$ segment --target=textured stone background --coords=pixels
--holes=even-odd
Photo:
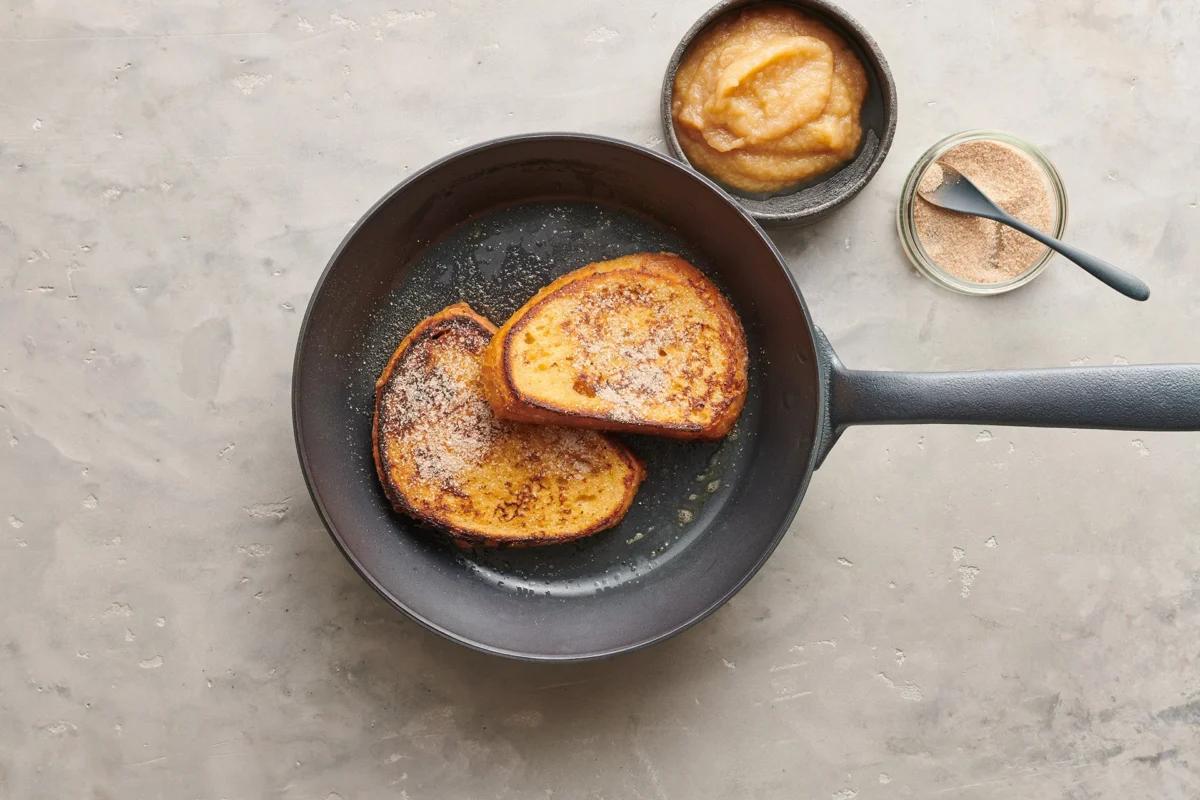
[[[395,614],[358,579],[325,535],[304,490],[292,445],[288,401],[291,358],[300,315],[319,271],[353,220],[403,175],[454,148],[502,134],[545,129],[591,130],[661,148],[656,99],[669,51],[708,0],[570,2],[141,2],[137,0],[9,0],[0,18],[0,617],[0,798],[29,799],[456,798],[1179,798],[1200,796],[1200,436],[961,428],[859,429],[845,436],[816,478],[796,524],[765,570],[723,611],[668,644],[608,663],[555,667],[496,661],[442,641]],[[1191,1],[847,2],[890,57],[903,107],[894,150],[874,183],[842,214],[818,228],[777,237],[819,321],[850,366],[923,369],[1200,360],[1200,115],[1195,111],[1200,11]],[[937,137],[968,126],[1008,128],[1045,146],[1069,184],[1073,239],[1142,274],[1156,290],[1150,305],[1127,302],[1061,260],[1031,287],[994,301],[959,297],[935,288],[908,268],[897,246],[892,210],[907,167]]]

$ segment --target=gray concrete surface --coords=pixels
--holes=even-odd
[[[14,1],[0,17],[0,603],[0,799],[447,798],[1180,798],[1200,796],[1200,436],[959,428],[859,429],[846,436],[818,475],[792,531],[764,571],[716,617],[663,646],[607,663],[546,668],[492,659],[452,646],[400,617],[360,581],[330,543],[307,498],[293,451],[288,404],[290,363],[301,310],[331,250],[363,210],[406,173],[459,146],[506,133],[562,128],[599,132],[661,148],[656,93],[669,50],[707,2],[366,2],[143,3],[132,0]],[[850,366],[920,369],[1200,360],[1200,114],[1196,110],[1196,3],[1104,0],[1055,3],[846,0],[892,60],[903,108],[890,160],[861,198],[827,225],[778,237],[816,315]],[[1072,238],[1145,276],[1156,295],[1145,307],[1119,298],[1061,260],[1031,287],[999,300],[954,297],[910,271],[897,246],[892,211],[906,168],[938,136],[979,125],[1012,130],[1046,146],[1070,186]]]

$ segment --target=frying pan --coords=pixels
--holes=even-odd
[[[558,661],[604,657],[658,642],[697,622],[730,598],[763,564],[788,528],[815,469],[843,429],[854,424],[939,422],[1158,430],[1200,430],[1200,365],[1131,366],[990,372],[926,373],[866,372],[845,369],[813,322],[780,254],[759,227],[716,185],[672,160],[628,143],[579,134],[537,134],[497,140],[456,153],[411,176],[370,209],[341,243],[317,284],[301,328],[293,373],[294,428],[299,457],[312,499],[336,543],[361,575],[392,604],[435,632],[482,651],[531,660]],[[745,411],[730,436],[716,443],[680,442],[633,436],[626,441],[647,463],[648,476],[626,520],[611,530],[574,543],[522,550],[461,551],[391,510],[375,476],[370,449],[373,382],[396,344],[421,318],[462,299],[499,324],[543,284],[589,262],[647,249],[677,251],[711,276],[732,301],[746,328],[750,355],[750,388]]]

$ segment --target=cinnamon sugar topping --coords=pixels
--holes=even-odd
[[[486,462],[494,448],[502,447],[505,441],[522,448],[520,458],[524,464],[540,464],[556,478],[583,480],[605,469],[605,459],[593,433],[550,426],[529,426],[497,420],[482,389],[480,354],[490,339],[484,330],[450,323],[416,341],[403,356],[382,396],[381,424],[384,437],[401,442],[418,479],[455,492],[463,491],[469,474]]]
[[[403,436],[418,478],[456,489],[462,477],[485,460],[490,449],[504,430],[505,424],[495,418],[482,393],[478,353],[488,342],[483,332],[456,326],[422,339],[413,345],[398,366],[382,399],[382,429],[389,438]],[[435,335],[461,338],[460,347],[433,346]]]
[[[610,415],[619,420],[633,420],[644,416],[650,407],[671,396],[672,376],[668,370],[671,364],[665,358],[670,350],[678,344],[679,332],[672,324],[657,324],[646,330],[629,324],[619,311],[630,307],[653,308],[657,304],[665,304],[667,299],[643,287],[623,283],[600,291],[581,316],[576,329],[582,357],[576,368],[594,396],[612,405]]]
[[[1015,279],[1037,264],[1047,251],[1046,247],[1032,238],[991,220],[942,209],[918,196],[913,207],[914,227],[921,246],[936,265],[963,281],[982,284],[992,284]],[[964,174],[1005,211],[1040,230],[1052,233],[1058,216],[1057,202],[1044,170],[1029,156],[1004,142],[982,139],[959,144],[947,151],[921,175],[919,191],[932,191],[942,183],[942,162]]]

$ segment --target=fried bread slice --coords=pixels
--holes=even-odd
[[[497,328],[462,302],[425,319],[400,343],[376,383],[372,447],[378,475],[394,509],[445,532],[460,543],[488,546],[551,544],[580,538],[613,526],[626,514],[645,472],[640,462],[624,445],[596,431],[498,421],[484,397],[480,375],[482,354]]]
[[[501,419],[653,434],[684,439],[718,439],[727,434],[741,412],[747,393],[747,347],[740,321],[726,298],[700,271],[674,253],[639,253],[582,267],[545,286],[504,324],[488,346],[483,363],[484,390],[494,410]]]

